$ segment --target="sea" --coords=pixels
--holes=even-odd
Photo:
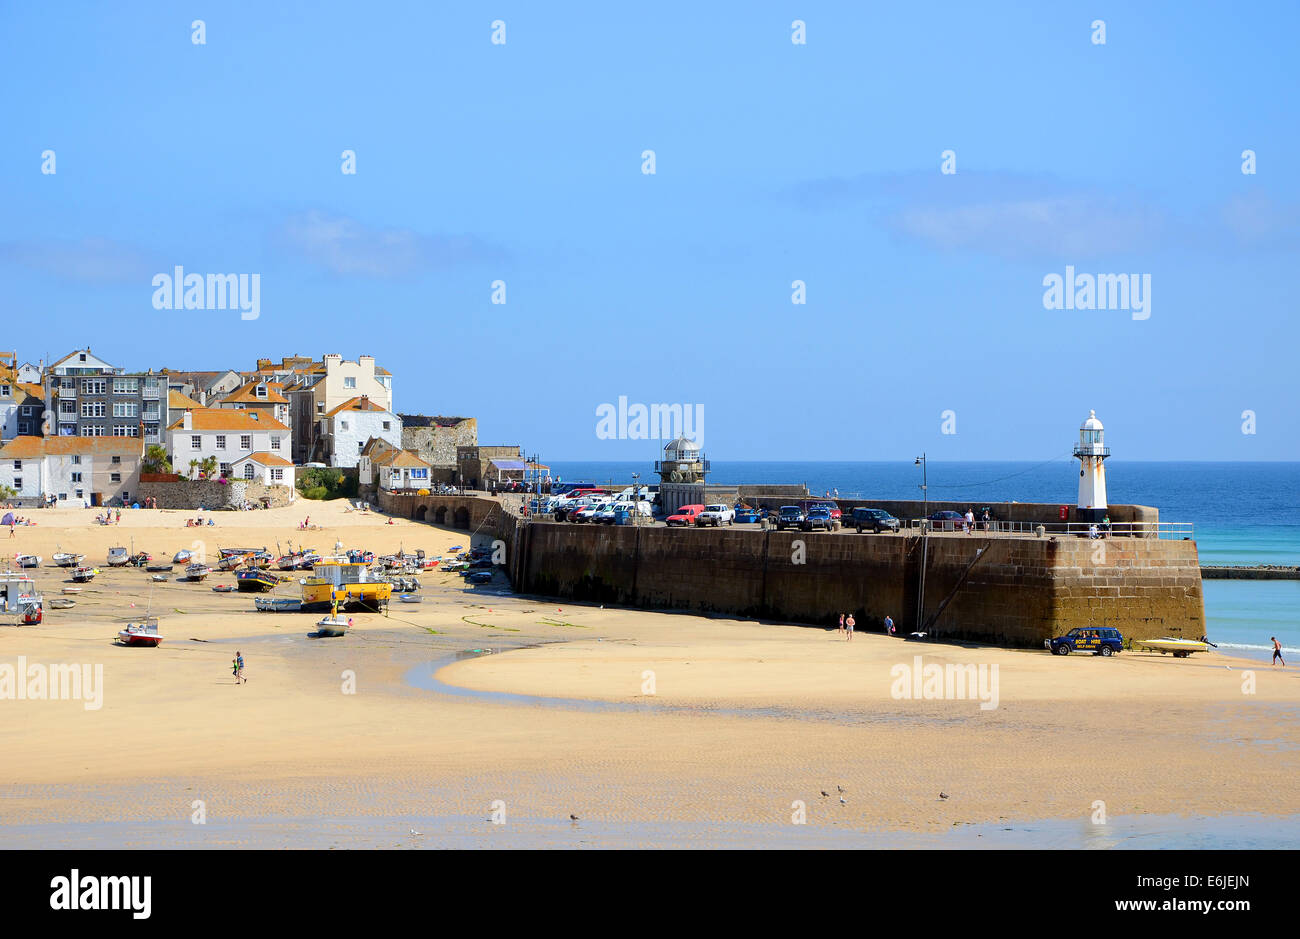
[[[1300,565],[1300,462],[1131,462],[1112,460],[1106,463],[1108,497],[1113,504],[1140,504],[1159,508],[1161,521],[1193,523],[1201,564],[1258,565]],[[1224,652],[1269,660],[1272,636],[1278,636],[1285,651],[1300,660],[1300,580],[1204,580],[1207,635]],[[732,462],[712,460],[708,482],[722,484],[804,484],[815,494],[831,493],[847,499],[907,500],[921,498],[922,469],[911,462]],[[1067,457],[1041,463],[999,462],[928,462],[927,472],[931,500],[968,502],[976,511],[983,504],[1008,501],[1072,504],[1077,496],[1077,462]],[[652,464],[633,462],[552,462],[551,473],[566,482],[629,483],[636,472],[642,484],[656,479]]]

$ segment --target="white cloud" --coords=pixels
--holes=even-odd
[[[330,215],[316,210],[292,215],[284,224],[281,234],[288,246],[309,261],[339,275],[381,278],[403,277],[430,271],[501,259],[503,252],[473,236],[425,235],[405,228],[373,229],[352,218]]]

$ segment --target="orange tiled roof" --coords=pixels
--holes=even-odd
[[[377,466],[396,467],[430,467],[432,466],[409,450],[394,450],[384,453],[373,460],[373,464]]]
[[[284,386],[273,382],[259,382],[253,381],[243,385],[222,399],[220,403],[263,403],[288,404],[287,400],[278,391]],[[266,384],[267,394],[263,396],[257,396],[255,392],[258,384]]]
[[[197,431],[233,431],[256,430],[289,431],[288,427],[273,418],[264,415],[256,417],[257,412],[238,409],[196,408],[189,411],[191,418],[191,429]],[[184,419],[183,415],[166,429],[169,431],[184,429]]]
[[[168,399],[169,403],[169,409],[181,410],[202,408],[203,406],[197,401],[187,396],[180,392],[172,390],[169,393]]]
[[[328,412],[325,416],[330,418],[342,411],[359,411],[382,412],[386,411],[386,409],[375,403],[365,396],[359,396],[352,398]]]
[[[268,466],[293,466],[292,462],[278,455],[263,451],[257,451],[233,461],[232,465],[248,460]]]

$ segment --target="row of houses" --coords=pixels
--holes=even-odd
[[[475,419],[395,413],[393,402],[393,375],[365,354],[350,362],[338,354],[257,359],[249,370],[201,371],[166,368],[132,371],[104,360],[87,346],[48,364],[17,363],[16,353],[0,353],[0,480],[22,498],[128,502],[138,489],[141,468],[156,469],[164,455],[175,473],[194,478],[207,475],[293,486],[296,467],[319,465],[357,470],[363,486],[418,489],[439,482],[477,487],[523,476],[523,455],[520,447],[479,447]]]

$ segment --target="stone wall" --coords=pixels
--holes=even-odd
[[[142,502],[146,498],[156,498],[159,508],[194,510],[201,508],[208,510],[239,509],[246,501],[261,506],[263,499],[269,499],[272,507],[287,505],[297,496],[291,486],[268,486],[260,482],[239,480],[223,484],[215,480],[181,480],[174,482],[142,482],[134,499]]]
[[[1061,505],[1067,505],[1068,515],[1067,522],[1080,523],[1074,503],[1035,503],[972,501],[963,501],[879,500],[828,499],[838,505],[845,516],[851,514],[853,508],[863,506],[879,508],[902,520],[913,520],[945,509],[963,513],[972,508],[978,519],[982,509],[987,506],[994,520],[1034,524],[1061,523],[1059,511]],[[1112,523],[1144,522],[1154,524],[1159,522],[1159,510],[1153,507],[1137,505],[1110,505],[1107,510]],[[775,510],[790,502],[768,495],[756,495],[749,501],[754,507]]]
[[[478,446],[477,419],[433,417],[422,415],[398,415],[403,423],[400,448],[411,450],[435,468],[447,471],[448,481],[457,464],[457,446]]]

